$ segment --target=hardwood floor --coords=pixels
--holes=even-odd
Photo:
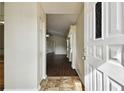
[[[0,62],[0,91],[4,89],[4,62]]]
[[[71,62],[69,62],[68,57],[67,59],[66,55],[55,55],[52,53],[50,54],[48,54],[47,57],[47,75],[50,76],[77,76],[77,75],[76,71],[71,68]]]

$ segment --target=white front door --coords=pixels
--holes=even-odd
[[[111,91],[115,91],[124,90],[124,25],[124,3],[109,3],[105,2],[107,3],[84,3],[84,40],[85,38],[84,45],[84,55],[86,56],[86,60],[84,61],[85,65],[85,90],[94,91],[102,91],[106,90]]]

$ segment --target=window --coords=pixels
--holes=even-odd
[[[102,3],[101,2],[97,2],[95,8],[96,12],[95,10],[96,17],[95,15],[96,19],[96,27],[95,38],[97,39],[102,37]]]

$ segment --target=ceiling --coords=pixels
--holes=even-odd
[[[42,6],[44,10],[47,15],[47,29],[48,33],[53,34],[64,36],[67,36],[69,29],[70,25],[75,24],[78,16],[80,12],[82,5],[82,3],[72,2],[60,2],[58,3],[53,2],[49,3],[42,3]]]
[[[75,24],[76,20],[78,16],[79,15],[73,14],[49,14],[47,17],[47,22],[48,32],[52,34],[55,34],[65,36],[68,34],[69,26],[73,24]]]
[[[43,1],[42,6],[43,7],[45,12],[48,14],[78,14],[80,12],[81,4],[80,2],[48,2],[44,3]]]

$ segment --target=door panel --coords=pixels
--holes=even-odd
[[[114,80],[109,77],[107,77],[107,85],[108,83],[107,87],[107,91],[121,91],[124,87],[120,84],[118,83]]]
[[[121,24],[122,16],[122,3],[109,3],[109,11],[110,11],[109,13],[110,17],[109,15],[110,21],[110,30],[109,35],[112,35],[121,34],[122,30],[122,22]]]
[[[92,79],[93,75],[92,76],[93,72],[92,74],[93,67],[91,65],[87,64],[86,65],[86,69],[87,67],[86,71],[85,75],[86,73],[85,78],[87,79],[85,83],[85,85],[89,86],[87,88],[87,90],[92,90],[92,86],[93,88],[92,84],[93,78]]]
[[[103,73],[101,71],[97,70],[96,71],[96,90],[101,91],[103,90]]]
[[[93,81],[93,76],[92,78],[93,74],[92,76],[93,69],[92,65],[89,65],[89,79],[90,85],[89,89],[92,90],[93,88],[92,84],[93,85],[92,83]]]
[[[85,66],[85,84],[86,90],[93,91],[91,90],[101,91],[106,90],[111,91],[118,90],[116,91],[123,90],[124,90],[123,85],[124,87],[124,74],[123,76],[124,70],[124,30],[123,32],[124,26],[123,28],[124,22],[124,3],[117,3],[119,2],[109,3],[105,2],[100,4],[101,3],[84,3],[84,48],[86,52],[84,52],[85,57],[86,55]],[[97,36],[95,35],[100,35],[99,30],[101,30],[101,36]],[[100,20],[101,17],[101,22]],[[101,27],[100,25],[101,23]]]
[[[93,56],[94,52],[93,54],[93,46],[88,46],[88,54],[89,56]]]
[[[94,50],[94,55],[96,59],[103,60],[103,47],[99,45],[98,45],[94,47],[95,49],[94,48],[95,52]]]

